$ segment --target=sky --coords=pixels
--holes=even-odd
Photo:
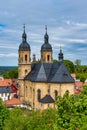
[[[36,60],[40,59],[40,52],[42,44],[44,43],[45,25],[47,25],[47,30],[49,37],[49,42],[52,46],[53,52],[53,59],[58,59],[58,54],[60,50],[60,45],[61,43],[63,53],[64,55],[64,59],[71,60],[74,64],[76,59],[80,59],[82,65],[87,65],[87,0],[4,0],[0,0],[0,66],[17,66],[18,64],[18,48],[22,41],[23,25],[24,23],[26,26],[27,41],[30,45],[31,49],[31,60],[33,54],[36,54]]]

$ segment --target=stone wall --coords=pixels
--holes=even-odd
[[[74,83],[62,83],[64,84],[56,83],[46,83],[42,82],[44,83],[38,82],[32,82],[27,80],[23,83],[25,84],[22,83],[21,85],[23,86],[19,87],[21,88],[20,95],[25,95],[21,97],[22,100],[26,100],[25,101],[30,103],[32,107],[36,109],[40,109],[42,110],[47,108],[50,107],[54,108],[55,107],[54,103],[52,104],[42,104],[38,101],[37,90],[40,89],[41,91],[41,98],[45,97],[47,95],[45,94],[50,94],[50,95],[55,101],[55,90],[57,91],[59,96],[63,96],[66,91],[69,91],[69,94],[74,94]]]

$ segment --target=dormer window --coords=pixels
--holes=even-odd
[[[67,75],[69,74],[65,73],[62,75],[67,78],[69,76]]]

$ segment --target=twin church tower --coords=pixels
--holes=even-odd
[[[19,47],[19,57],[18,61],[19,69],[19,78],[24,78],[26,74],[27,75],[31,70],[31,50],[30,46],[27,42],[27,35],[25,31],[25,24],[23,27],[22,42]],[[44,37],[44,43],[41,47],[41,62],[44,63],[51,63],[53,62],[53,58],[52,53],[53,53],[51,44],[49,42],[49,37],[47,33],[47,26],[45,26],[45,30],[46,30]],[[59,61],[63,61],[63,55],[61,47],[60,46]],[[33,62],[37,61],[36,60],[35,55],[33,55]]]
[[[27,36],[25,30],[25,24],[22,36],[22,42],[19,46],[19,51],[18,49],[19,54],[18,61],[18,74],[19,96],[20,100],[24,103],[25,102],[31,106],[31,108],[36,109],[42,110],[46,109],[50,107],[52,108],[56,108],[55,103],[57,96],[63,96],[66,91],[67,91],[71,94],[75,93],[74,92],[74,79],[73,79],[63,63],[63,55],[62,50],[60,47],[60,52],[58,56],[59,60],[58,62],[54,63],[53,64],[53,59],[52,52],[53,54],[52,47],[49,42],[49,37],[47,33],[47,27],[45,27],[46,31],[44,37],[44,43],[41,47],[41,59],[39,63],[37,61],[36,63],[35,55],[33,55],[33,60],[31,63],[31,50],[30,46],[27,42]]]

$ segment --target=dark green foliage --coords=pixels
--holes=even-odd
[[[82,74],[84,73],[76,73],[76,78],[79,79],[80,79],[80,81],[84,82],[85,81],[87,77],[87,73]]]
[[[73,62],[72,62],[69,60],[64,60],[64,63],[70,73],[74,73],[75,71],[74,65]]]
[[[87,121],[87,86],[84,86],[84,88],[81,94],[79,95],[71,95],[70,97],[67,91],[63,97],[58,97],[57,105],[58,107],[56,117],[56,122],[55,124],[57,125],[55,125],[57,129],[61,130],[65,129],[63,130],[85,130],[85,128],[87,128],[87,126],[85,126],[85,125]]]
[[[10,111],[9,119],[6,120],[4,126],[3,130],[28,130],[26,128],[26,124],[27,118],[24,116],[22,111],[20,110],[22,109],[16,108],[15,108],[11,110]]]
[[[80,79],[83,83],[87,78],[87,66],[79,66],[78,69],[75,69],[76,77],[78,79]]]
[[[8,71],[17,67],[13,66],[0,66],[0,74],[1,76]]]
[[[56,101],[57,109],[57,110],[50,109],[42,111],[43,112],[37,111],[30,110],[32,111],[30,111],[26,109],[15,108],[9,111],[10,115],[9,113],[8,119],[6,115],[5,117],[5,121],[2,129],[0,130],[86,130],[87,128],[87,86],[84,86],[82,91],[81,94],[77,95],[70,95],[68,94],[70,93],[66,92],[63,97],[60,97],[59,95],[57,102]],[[1,108],[1,109],[5,111],[5,110]],[[3,117],[2,115],[1,117]]]
[[[76,59],[75,62],[76,67],[79,68],[77,67],[81,65],[81,60],[80,59]]]
[[[3,74],[3,77],[9,79],[9,78],[13,79],[14,78],[18,78],[18,69],[16,68],[14,69],[13,69]]]
[[[76,68],[76,72],[81,73],[87,73],[87,66],[78,66],[80,67]]]
[[[34,110],[30,111],[25,109],[26,110],[22,109],[24,110],[18,108],[14,108],[16,109],[10,110],[10,115],[9,120],[8,118],[5,122],[4,129],[2,130],[53,130],[54,123],[55,121],[55,117],[56,111],[52,109],[49,109],[42,112],[38,111],[32,111]]]
[[[55,59],[54,58],[53,63],[57,63],[59,61]]]
[[[0,100],[0,130],[3,130],[4,123],[7,118],[8,120],[9,114],[9,110],[5,107],[7,106],[3,105],[1,99]]]

